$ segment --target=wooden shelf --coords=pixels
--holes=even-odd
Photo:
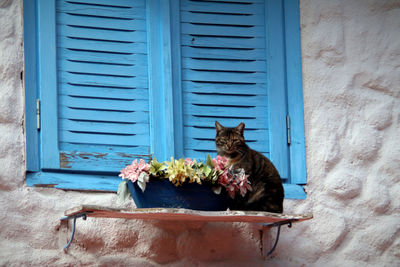
[[[269,224],[283,222],[298,222],[311,219],[313,215],[307,214],[303,215],[281,214],[252,211],[201,211],[185,209],[167,208],[135,209],[121,209],[91,205],[81,205],[65,211],[65,216],[71,218],[80,214],[86,214],[87,217],[110,218],[136,219],[149,220],[176,221],[222,222],[237,222],[260,223]]]

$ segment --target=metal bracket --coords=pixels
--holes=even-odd
[[[74,215],[69,216],[65,216],[60,219],[62,221],[68,220],[73,218],[74,219],[73,224],[72,232],[70,238],[68,242],[64,247],[64,251],[66,251],[68,249],[72,242],[73,241],[76,227],[76,219],[82,217],[84,221],[85,220],[87,219],[87,213],[89,212],[81,212],[83,213],[78,213]]]
[[[270,256],[274,251],[276,247],[279,240],[280,234],[280,230],[282,225],[286,225],[287,224],[290,229],[292,226],[292,222],[297,220],[285,220],[283,221],[276,222],[274,223],[262,224],[263,227],[262,228],[260,231],[260,249],[261,255],[262,255],[266,258],[270,257]],[[263,254],[263,242],[264,229],[266,228],[270,228],[272,227],[278,227],[276,236],[275,241],[271,249],[267,252],[265,256]]]

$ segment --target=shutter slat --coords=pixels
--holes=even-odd
[[[146,65],[147,55],[143,54],[126,54],[106,53],[98,51],[78,50],[73,50],[69,48],[64,47],[60,46],[62,47],[58,47],[59,52],[58,55],[58,60],[60,61],[65,60],[85,62],[102,63],[106,64],[123,65]]]
[[[110,1],[106,1],[109,3],[109,6],[102,6],[90,5],[90,1],[80,0],[82,1],[58,1],[57,11],[72,14],[86,16],[100,17],[107,18],[114,18],[119,19],[123,18],[127,20],[138,19],[145,19],[145,13],[144,11],[145,5],[141,0],[135,8],[134,3],[137,1],[132,1],[129,4],[129,8],[119,7],[113,2],[114,6],[110,6]]]
[[[70,131],[60,131],[60,140],[67,142],[81,143],[88,144],[114,145],[136,145],[138,146],[144,143],[149,143],[149,136],[142,134],[128,135],[106,134],[98,133],[94,134],[81,131],[74,132]]]
[[[190,69],[183,72],[182,77],[183,80],[195,81],[210,82],[218,82],[241,83],[247,83],[251,84],[258,83],[264,83],[266,77],[265,73],[250,73],[244,72],[240,70],[233,72],[216,71],[210,72],[212,71],[208,71],[192,70]]]
[[[142,42],[142,43],[146,41],[146,34],[142,31],[118,31],[118,32],[111,30],[101,28],[85,28],[70,26],[59,25],[57,28],[59,32],[59,35],[68,38],[75,38],[101,40],[112,42],[130,43],[137,42]]]
[[[203,104],[207,103],[209,105],[234,105],[248,107],[252,107],[256,106],[265,108],[267,105],[267,98],[265,97],[254,95],[236,95],[214,94],[206,94],[200,93],[202,94],[196,94],[190,93],[192,94],[185,94],[183,99],[184,103],[189,104]]]
[[[110,87],[125,88],[146,88],[147,84],[147,76],[143,76],[131,77],[128,76],[118,77],[110,75],[96,75],[89,72],[87,73],[79,73],[59,72],[59,82],[63,83],[67,83],[81,85]]]
[[[107,171],[118,171],[124,166],[131,163],[133,159],[140,155],[148,154],[150,147],[141,145],[140,146],[134,145],[127,145],[125,144],[122,146],[117,145],[95,144],[96,145],[90,144],[72,143],[60,142],[60,146],[63,147],[63,151],[76,151],[77,154],[82,153],[112,153],[114,157],[118,156],[125,155],[130,157],[130,161],[126,164],[122,165],[116,165],[112,167],[114,168]],[[106,160],[103,164],[107,164]]]
[[[246,37],[251,38],[264,36],[265,32],[264,27],[260,26],[245,27],[225,26],[219,26],[198,24],[184,23],[181,26],[181,30],[183,34],[189,34],[193,36],[199,35],[214,36],[219,36],[242,37]]]
[[[216,48],[220,47],[231,48],[247,49],[262,48],[265,46],[262,42],[262,38],[258,37],[250,38],[235,38],[220,36],[216,37],[216,36],[211,37],[209,36],[194,36],[187,34],[182,35],[181,44],[185,46],[202,47],[207,47],[211,48],[216,47]]]
[[[133,54],[146,54],[147,50],[145,43],[139,42],[135,42],[131,43],[129,42],[125,43],[119,42],[111,42],[99,40],[79,39],[74,39],[66,37],[60,36],[58,39],[58,47],[65,47],[71,50],[81,50],[96,51],[110,53]]]
[[[264,25],[264,20],[262,16],[251,15],[247,16],[240,15],[219,14],[201,13],[185,12],[181,12],[181,21],[191,23],[202,23],[220,25],[232,25],[232,23],[235,25],[241,25],[245,26],[252,25],[252,26],[259,25]]]
[[[125,134],[138,134],[142,135],[145,134],[149,134],[149,130],[147,124],[135,123],[115,123],[99,122],[85,121],[81,121],[66,119],[60,119],[60,129],[66,131],[70,130],[73,131],[96,132],[104,133]]]
[[[78,120],[91,121],[110,122],[133,123],[148,123],[148,112],[144,112],[140,111],[136,112],[123,112],[104,110],[75,109],[69,108],[70,107],[61,106],[59,112],[61,118],[65,118]]]
[[[88,86],[90,87],[80,86],[76,86],[69,84],[63,84],[59,86],[63,89],[60,90],[60,95],[78,96],[87,97],[101,98],[120,99],[135,99],[148,100],[148,89],[119,89],[102,87]]]
[[[266,95],[265,84],[241,84],[207,83],[202,83],[190,81],[182,81],[182,88],[184,92],[212,93],[231,94],[238,94],[240,95],[244,93],[247,94]]]
[[[257,60],[261,58],[265,58],[265,50],[261,49],[243,50],[219,49],[210,49],[190,47],[183,46],[182,51],[183,57],[198,58],[214,59],[249,60]]]
[[[181,2],[181,10],[189,11],[194,12],[205,12],[216,13],[237,14],[247,15],[256,14],[262,14],[264,9],[262,3],[235,3],[223,2],[195,1],[185,0]]]
[[[147,69],[143,65],[129,66],[114,65],[97,63],[87,62],[78,62],[69,60],[65,60],[60,62],[60,67],[68,72],[73,72],[84,73],[90,71],[90,73],[97,74],[115,75],[132,76],[133,74],[138,75],[147,75]]]
[[[62,101],[60,104],[67,106],[70,108],[81,108],[99,110],[124,111],[132,111],[130,112],[139,111],[148,111],[149,107],[147,100],[138,100],[132,99],[130,100],[124,99],[125,100],[109,99],[90,98],[84,97],[76,97],[66,96],[62,97]]]
[[[57,17],[57,24],[61,24],[62,26],[66,26],[65,29],[80,29],[78,28],[89,29],[91,28],[96,29],[109,29],[115,33],[118,31],[118,33],[122,33],[125,31],[130,31],[139,30],[143,32],[146,30],[146,25],[145,20],[141,19],[135,19],[127,21],[126,19],[111,18],[91,17],[78,15],[74,15],[70,13],[65,13],[61,12]]]
[[[139,7],[144,8],[145,4],[145,0],[134,0],[136,1],[128,0],[114,0],[110,2],[109,0],[68,0],[65,2],[72,3],[79,3],[91,5],[102,5],[108,7],[122,7],[126,8]]]
[[[244,107],[222,106],[217,106],[209,105],[205,103],[201,105],[197,104],[189,104],[183,104],[187,114],[196,115],[200,114],[203,116],[217,116],[237,117],[242,118],[240,117],[248,118],[246,117],[261,119],[265,119],[268,115],[265,110],[265,107],[250,107],[242,106]]]

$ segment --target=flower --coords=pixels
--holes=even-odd
[[[142,159],[140,159],[139,164],[136,158],[132,163],[132,164],[127,166],[123,169],[122,169],[120,175],[119,173],[119,177],[122,177],[122,179],[128,179],[132,181],[132,182],[136,182],[142,172],[148,173],[148,172],[150,169],[150,164],[148,164]]]
[[[212,159],[212,163],[213,163],[215,169],[218,170],[222,170],[222,171],[226,169],[228,165],[228,159],[225,157],[217,155],[217,158]]]

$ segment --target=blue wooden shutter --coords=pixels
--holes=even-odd
[[[252,0],[236,1],[204,1],[182,0],[181,5],[181,34],[182,56],[182,73],[184,141],[184,152],[187,157],[203,158],[208,154],[215,155],[215,134],[214,121],[218,120],[223,125],[229,127],[237,126],[241,121],[246,124],[245,136],[248,143],[252,148],[269,155],[268,110],[268,92],[267,88],[264,5],[263,1]]]
[[[145,1],[116,0],[112,1],[102,0],[56,0],[57,87],[52,89],[57,91],[57,110],[52,111],[57,115],[57,131],[52,138],[57,140],[51,144],[58,146],[46,149],[58,160],[50,162],[43,161],[43,168],[54,169],[115,172],[119,170],[139,155],[148,155],[150,150],[149,129],[149,114],[147,75],[147,45],[146,40]]]

